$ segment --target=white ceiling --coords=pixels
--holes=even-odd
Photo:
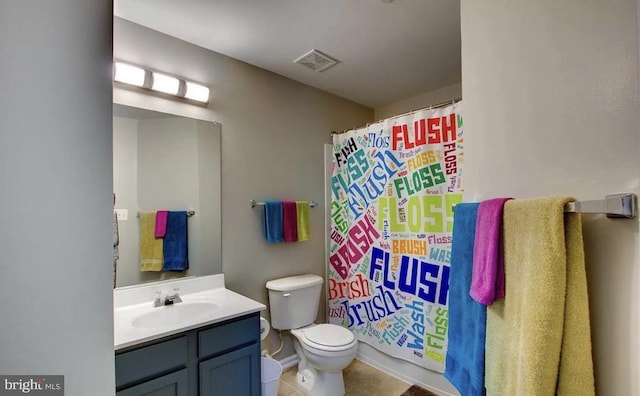
[[[294,0],[115,0],[115,15],[139,24],[332,93],[372,108],[406,99],[461,81],[459,0]],[[322,72],[315,72],[292,61],[312,49],[316,49],[338,60],[338,64]]]

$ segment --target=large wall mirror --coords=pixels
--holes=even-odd
[[[222,273],[221,254],[220,171],[220,148],[221,128],[220,124],[127,106],[114,104],[113,119],[113,179],[115,198],[114,208],[117,215],[118,255],[115,286],[119,287],[185,276],[196,276]],[[139,214],[145,212],[165,211],[194,211],[187,219],[188,269],[183,271],[140,271],[140,235]]]

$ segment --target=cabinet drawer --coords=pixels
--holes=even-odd
[[[242,345],[259,341],[259,316],[256,314],[249,317],[246,317],[201,331],[198,333],[199,357],[201,358],[213,355],[236,348]]]
[[[186,367],[187,359],[187,337],[181,337],[145,347],[132,351],[119,354],[115,356],[116,380],[116,387],[118,387],[156,376],[159,374],[175,369]]]

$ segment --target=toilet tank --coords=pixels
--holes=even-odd
[[[311,324],[315,321],[318,311],[321,289],[323,281],[322,277],[315,275],[307,274],[271,280],[266,283],[266,288],[268,289],[271,320],[271,325],[274,329],[285,330],[301,328]]]

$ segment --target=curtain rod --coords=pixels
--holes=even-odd
[[[417,109],[407,112],[395,115],[386,119],[391,119],[400,117],[408,115],[424,110],[430,110],[443,107],[454,104],[462,100],[462,98],[458,98],[442,102],[423,108]],[[373,123],[382,122],[384,119],[377,120],[379,121],[369,123],[361,124],[351,128],[341,131],[332,131],[330,135],[341,134],[357,129],[364,127],[367,127]]]

